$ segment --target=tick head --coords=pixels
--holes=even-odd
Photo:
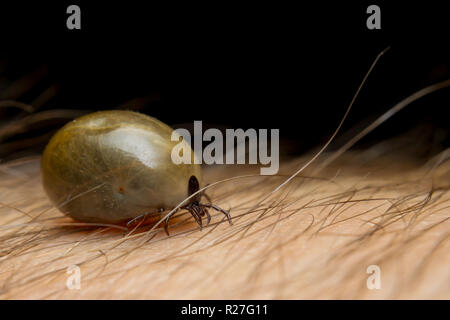
[[[189,196],[198,191],[200,187],[199,183],[197,178],[194,175],[190,177],[188,184],[188,194]],[[200,201],[201,194],[200,193],[198,194],[192,198],[190,202]]]

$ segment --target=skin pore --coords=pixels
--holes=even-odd
[[[205,181],[212,182],[238,175],[255,175],[218,184],[207,191],[215,204],[230,210],[234,222],[231,227],[222,213],[212,212],[212,222],[201,231],[188,211],[182,210],[170,220],[169,237],[164,232],[163,223],[152,231],[152,226],[162,216],[152,217],[128,230],[122,226],[97,226],[76,222],[55,209],[46,197],[40,182],[39,159],[34,158],[3,164],[0,173],[2,179],[0,209],[0,298],[113,299],[227,299],[404,298],[408,299],[427,298],[448,299],[450,232],[448,209],[450,205],[449,184],[450,161],[444,152],[424,164],[404,155],[373,156],[373,152],[348,152],[328,167],[317,172],[311,167],[262,204],[254,206],[308,158],[285,160],[278,176],[257,176],[257,169],[243,166],[205,168]],[[368,289],[368,278],[373,275],[369,266],[377,266],[380,271],[380,289]],[[74,267],[79,267],[80,289],[67,288],[74,274]]]

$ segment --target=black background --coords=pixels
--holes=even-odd
[[[344,127],[344,132],[356,126],[362,127],[407,96],[428,85],[450,78],[448,41],[450,21],[446,7],[428,2],[368,1],[355,2],[271,3],[214,2],[156,5],[146,1],[120,1],[114,2],[86,1],[16,2],[1,4],[0,77],[0,93],[17,79],[44,67],[45,73],[40,82],[16,100],[28,103],[52,84],[56,84],[60,90],[40,109],[77,109],[96,110],[129,107],[153,116],[173,126],[192,125],[193,120],[203,120],[205,126],[244,128],[279,128],[282,139],[289,141],[290,152],[301,153],[325,141],[336,127],[359,84],[378,53],[390,45],[390,50],[379,62],[362,91]],[[383,125],[359,145],[365,145],[425,126],[431,143],[443,147],[449,146],[449,127],[446,112],[449,108],[450,90],[444,89],[414,103]],[[66,7],[77,3],[81,9],[82,30],[67,30],[66,25]],[[381,30],[368,30],[366,26],[367,8],[372,3],[381,7]],[[57,123],[50,123],[28,134],[40,134],[42,130],[54,130],[68,120],[62,119]],[[13,111],[3,111],[3,120],[16,119]]]
[[[215,300],[174,300],[170,301],[164,300],[138,301],[127,300],[85,301],[64,301],[0,301],[2,310],[10,310],[14,314],[26,316],[30,310],[40,314],[45,314],[49,318],[59,318],[68,312],[75,317],[84,318],[88,312],[92,317],[110,316],[115,319],[129,318],[130,314],[142,316],[160,315],[167,319],[278,319],[282,316],[286,318],[301,317],[307,314],[316,314],[319,310],[322,317],[344,317],[350,319],[359,319],[363,317],[369,319],[376,319],[386,314],[386,309],[393,316],[409,318],[426,309],[429,316],[437,317],[444,313],[444,309],[448,307],[448,301],[418,301],[414,300],[396,301],[339,301],[321,300],[311,301],[305,300],[301,301],[289,300],[235,300],[231,301]],[[216,312],[212,318],[207,315],[181,315],[181,309],[189,305],[194,306],[205,306],[225,309],[225,304],[250,305],[267,305],[267,315],[227,314]]]

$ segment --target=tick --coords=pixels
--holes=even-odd
[[[171,140],[173,129],[156,119],[140,113],[129,111],[100,111],[80,117],[67,124],[52,137],[43,153],[41,165],[41,175],[43,187],[52,203],[63,213],[79,221],[99,223],[120,223],[128,220],[128,225],[149,214],[172,209],[188,197],[200,190],[202,179],[202,170],[199,164],[174,164],[171,159],[172,148],[180,142]],[[212,220],[207,208],[223,212],[231,225],[231,218],[229,212],[214,205],[205,193],[201,191],[180,208],[188,210],[202,229],[202,218],[206,216],[207,224]],[[165,224],[165,230],[168,235],[168,217]],[[202,197],[206,198],[209,203],[200,203]],[[192,158],[195,154],[190,147],[183,150],[190,150]]]

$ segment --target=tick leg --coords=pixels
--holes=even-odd
[[[200,210],[198,206],[199,205],[193,205],[191,206],[190,207],[190,213],[193,215],[200,227],[200,230],[202,230],[202,221],[201,214],[199,210]]]
[[[131,225],[138,221],[139,219],[144,218],[149,214],[147,213],[143,213],[145,214],[142,214],[130,220],[126,223],[126,226],[129,230],[130,225]]]
[[[202,206],[215,209],[215,210],[223,213],[227,218],[230,225],[232,225],[231,217],[228,211],[225,210],[213,204],[209,203],[210,204],[199,204]]]
[[[146,212],[130,220],[126,223],[126,226],[129,230],[130,225],[131,225],[141,219],[141,218],[144,219],[149,215],[156,213],[160,213],[164,211],[164,210],[165,209],[161,208],[156,211],[152,212]]]
[[[176,210],[176,211],[167,217],[166,216],[164,228],[165,232],[168,235],[166,236],[170,236],[169,231],[168,233],[168,229],[169,221],[173,214],[176,214],[174,213],[178,212],[179,209]]]
[[[202,207],[201,209],[204,211],[207,217],[207,224],[205,225],[209,225],[211,220],[211,215],[210,215],[208,210],[207,209]]]
[[[168,231],[168,223],[170,219],[171,216],[169,216],[165,219],[165,223],[164,227],[165,233],[168,235],[166,236],[170,236],[169,232]]]
[[[231,217],[228,211],[224,210],[219,207],[215,205],[210,203],[206,204],[204,204],[196,202],[193,202],[182,208],[188,210],[195,219],[199,226],[201,231],[203,226],[202,223],[202,217],[206,215],[207,218],[206,225],[209,225],[211,220],[211,216],[207,208],[212,208],[217,211],[222,212],[227,218],[231,226],[232,224]],[[168,219],[166,219],[166,227],[167,229],[167,225]]]
[[[206,215],[207,219],[206,225],[210,225],[209,224],[211,220],[211,216],[206,208],[206,207],[199,203],[196,202],[191,204],[192,207],[201,219]]]
[[[200,230],[202,230],[202,221],[200,212],[198,210],[199,207],[197,203],[191,203],[181,208],[189,211],[189,212],[194,218],[200,227]]]
[[[200,230],[202,230],[202,223],[201,214],[199,210],[199,207],[200,206],[191,204],[184,207],[182,207],[182,209],[186,209],[194,218],[200,227]],[[165,232],[169,237],[168,227],[168,223],[171,217],[172,216],[168,216],[165,220],[165,224],[164,226]]]
[[[197,203],[195,206],[196,207],[196,211],[200,213],[199,214],[200,217],[204,217],[206,214],[207,220],[206,226],[207,224],[208,226],[211,220],[211,217],[208,210],[202,205]]]

